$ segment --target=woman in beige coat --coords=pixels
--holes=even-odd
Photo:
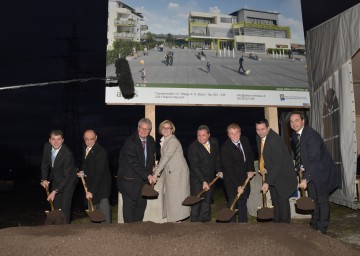
[[[177,222],[185,219],[190,216],[190,207],[182,205],[183,200],[190,195],[189,170],[187,163],[184,157],[182,147],[179,141],[175,136],[175,125],[170,121],[165,119],[159,126],[159,133],[163,136],[160,143],[161,147],[161,157],[156,170],[156,175],[164,175],[164,199],[163,218],[166,217],[168,222]]]

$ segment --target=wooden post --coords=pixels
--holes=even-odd
[[[155,105],[145,105],[145,117],[150,119],[152,123],[152,130],[150,134],[155,140],[156,138],[156,128],[155,110]]]
[[[265,114],[265,118],[268,120],[269,124],[269,125],[272,129],[273,130],[277,133],[279,133],[279,127],[278,116],[277,107],[265,107],[264,110]]]

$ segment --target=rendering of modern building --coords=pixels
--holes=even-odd
[[[144,19],[141,13],[137,12],[131,7],[127,5],[121,1],[114,1],[110,0],[108,8],[108,19],[107,40],[108,38],[107,48],[108,50],[112,49],[113,42],[120,39],[125,40],[136,41],[140,42],[141,36],[148,28],[145,24]]]
[[[279,26],[278,17],[280,13],[260,11],[247,9],[241,9],[228,15],[196,12],[190,12],[188,21],[189,27],[189,47],[208,49],[222,49],[226,48],[233,49],[244,52],[265,52],[270,48],[281,48],[290,49],[290,39],[291,35],[289,26]]]

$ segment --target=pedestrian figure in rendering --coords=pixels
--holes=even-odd
[[[239,67],[238,72],[239,74],[242,69],[243,73],[246,73],[246,71],[243,66],[244,59],[242,54],[241,57],[239,59]]]
[[[210,71],[210,67],[211,65],[210,61],[207,61],[206,68],[207,66],[207,73],[211,72]]]
[[[140,72],[141,79],[140,80],[141,82],[145,82],[146,72],[146,71],[145,67],[141,69]]]

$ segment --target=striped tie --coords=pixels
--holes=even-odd
[[[297,139],[295,151],[295,167],[296,171],[299,171],[301,164],[300,147],[300,134],[297,134]]]

